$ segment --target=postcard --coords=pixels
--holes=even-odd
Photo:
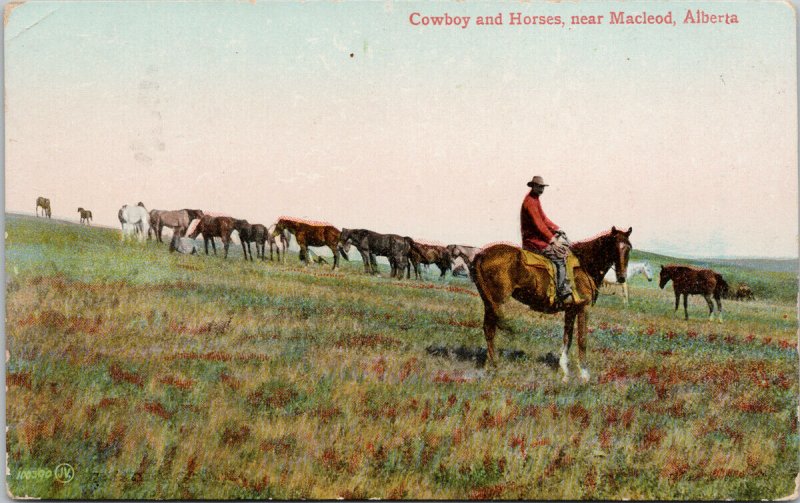
[[[798,497],[798,162],[796,11],[784,1],[379,2],[85,1],[30,0],[5,6],[5,184],[6,488],[10,498],[166,500],[282,499],[767,500]]]

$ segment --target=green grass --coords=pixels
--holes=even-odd
[[[168,254],[166,245],[120,243],[118,232],[8,215],[6,225],[8,487],[13,495],[46,498],[382,498],[621,499],[769,499],[792,494],[798,467],[797,397],[798,387],[796,281],[790,273],[769,274],[731,265],[722,273],[762,289],[756,302],[724,301],[725,323],[709,323],[704,300],[692,297],[689,322],[673,310],[673,292],[637,277],[630,283],[631,305],[624,309],[619,295],[602,295],[590,314],[589,356],[590,384],[561,383],[560,375],[536,359],[560,348],[562,316],[539,315],[512,301],[506,309],[516,332],[499,336],[498,348],[524,351],[528,358],[502,362],[494,373],[476,367],[473,362],[430,356],[425,349],[430,345],[484,347],[481,304],[470,281],[461,279],[402,281],[364,275],[361,262],[350,262],[332,274],[329,267],[301,267],[293,254],[286,263],[245,263],[236,247],[229,258]],[[76,470],[72,482],[59,482],[48,472],[65,462]]]

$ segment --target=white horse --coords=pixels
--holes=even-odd
[[[141,202],[138,205],[134,206],[123,205],[118,212],[118,217],[122,227],[122,233],[121,240],[124,241],[128,238],[132,238],[137,235],[139,242],[145,241],[150,228],[150,217],[148,212]]]
[[[653,271],[650,263],[645,261],[646,262],[631,262],[628,264],[626,278],[625,282],[621,284],[624,296],[624,302],[627,307],[628,303],[629,297],[628,288],[628,284],[630,280],[638,274],[642,274],[646,277],[648,281],[652,281],[653,277]],[[610,288],[618,284],[615,269],[611,268],[606,274],[603,280],[603,286]]]

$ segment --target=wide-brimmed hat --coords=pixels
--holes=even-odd
[[[527,183],[527,186],[532,187],[535,185],[544,186],[548,186],[548,185],[544,183],[544,181],[542,177],[537,175],[533,177],[531,181]]]

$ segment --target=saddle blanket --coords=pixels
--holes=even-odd
[[[556,296],[556,268],[552,261],[546,257],[537,253],[522,249],[524,263],[528,266],[547,270],[551,280],[548,286],[547,294],[551,302],[554,303]],[[575,286],[574,273],[574,269],[580,266],[580,262],[576,256],[570,252],[567,256],[566,263],[566,269],[567,279],[572,287],[573,297],[575,302],[579,302],[582,300]]]

